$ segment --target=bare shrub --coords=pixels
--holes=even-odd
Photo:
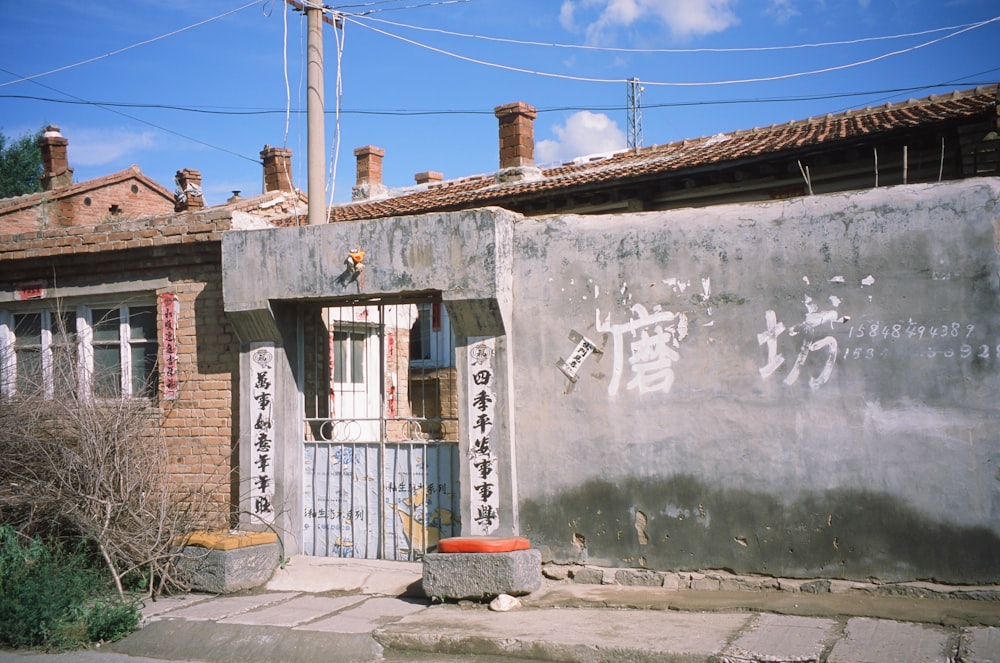
[[[94,398],[70,387],[61,393],[18,379],[17,392],[0,398],[0,522],[11,524],[27,536],[52,535],[91,542],[105,563],[121,596],[125,593],[124,579],[142,576],[144,588],[151,597],[172,589],[187,589],[173,566],[183,536],[204,523],[213,486],[181,487],[169,480],[167,446],[161,430],[166,414],[148,398]],[[55,383],[74,386],[75,376]],[[0,349],[0,366],[13,364],[2,362],[4,349]]]

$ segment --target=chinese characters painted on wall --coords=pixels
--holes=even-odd
[[[499,529],[498,459],[495,450],[494,422],[496,409],[495,374],[495,338],[470,339],[468,350],[468,387],[466,391],[470,434],[469,456],[471,489],[469,493],[471,498],[471,534],[476,535],[488,535]]]
[[[167,400],[174,400],[178,397],[179,385],[178,362],[177,329],[177,319],[179,303],[174,295],[170,293],[165,293],[160,296],[160,315],[162,323],[163,349],[163,398]]]
[[[602,321],[600,311],[596,310],[596,329],[600,332],[611,332],[613,339],[614,355],[614,367],[608,390],[609,395],[614,395],[618,392],[626,362],[626,343],[628,344],[627,363],[633,375],[626,385],[627,390],[637,390],[642,394],[658,391],[669,392],[674,382],[673,364],[681,358],[678,352],[680,342],[688,335],[688,319],[686,314],[663,310],[657,304],[650,313],[642,304],[633,304],[630,309],[632,316],[628,321],[612,325],[610,312]]]
[[[780,336],[787,332],[789,337],[802,336],[800,348],[796,358],[783,381],[788,386],[796,383],[808,361],[815,366],[808,378],[809,387],[815,391],[830,380],[838,354],[838,341],[833,335],[834,324],[847,322],[851,318],[842,315],[836,310],[842,300],[834,295],[829,298],[831,309],[821,309],[811,296],[805,295],[803,302],[806,313],[803,321],[789,328],[779,320],[774,310],[765,310],[765,330],[757,334],[758,345],[766,348],[767,358],[765,364],[758,369],[762,378],[767,379],[785,363],[785,356],[777,351]],[[843,278],[837,277],[830,282],[843,283]],[[830,333],[820,336],[828,328]]]
[[[273,432],[275,423],[273,419],[274,377],[274,344],[264,343],[252,344],[250,353],[251,375],[251,429],[250,506],[253,515],[261,517],[273,514],[274,482],[273,478],[274,438]]]

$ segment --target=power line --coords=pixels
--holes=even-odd
[[[932,45],[995,22],[1000,21],[1000,15],[932,40],[910,47],[849,63],[814,70],[742,79],[694,82],[668,81],[645,81],[646,86],[677,87],[704,87],[776,81],[834,72],[869,64],[892,57],[912,52]],[[610,79],[554,73],[512,66],[465,56],[385,31],[356,19],[345,17],[345,21],[349,20],[369,30],[418,47],[466,62],[513,72],[571,81],[597,83],[624,83],[627,79]]]
[[[438,0],[436,1],[398,7],[386,7],[379,9],[375,9],[364,12],[353,13],[352,16],[369,16],[372,14],[387,11],[393,11],[414,9],[437,6],[457,4],[461,4],[474,1],[472,0]]]
[[[111,105],[91,102],[57,89],[35,80],[29,80],[34,84],[70,98],[77,103],[97,107],[107,111],[187,140],[255,163],[260,163],[259,159],[240,154],[231,150],[214,145],[131,115],[115,109]],[[20,75],[0,67],[1,72],[14,76]],[[66,100],[50,100],[55,102],[74,103]]]
[[[977,27],[980,23],[971,23],[900,34],[860,38],[838,41],[754,47],[704,48],[645,48],[615,47],[533,41],[473,34],[407,24],[369,16],[364,13],[348,15],[363,16],[372,21],[403,28],[452,36],[518,45],[626,53],[647,54],[663,53],[668,54],[729,53],[762,52],[853,45],[870,42],[900,39],[973,27]]]
[[[948,81],[916,86],[887,89],[794,96],[741,98],[681,101],[650,104],[642,103],[643,109],[671,108],[701,106],[786,103],[794,103],[875,95],[895,95],[955,85],[968,78],[1000,71],[999,67]],[[92,101],[78,98],[62,99],[29,95],[0,94],[0,99],[20,99],[50,103],[104,107],[164,110],[202,114],[238,117],[267,115],[304,114],[305,109],[273,108],[258,108],[184,106],[154,103]],[[342,108],[339,113],[354,115],[407,116],[473,115],[493,116],[492,109],[346,109]],[[537,113],[547,113],[585,110],[609,112],[627,110],[628,106],[608,105],[537,107]],[[998,80],[984,81],[971,81],[960,83],[971,87],[998,84]],[[336,111],[325,111],[330,115]]]
[[[269,0],[254,0],[247,4],[219,15],[200,21],[196,23],[113,51],[78,62],[28,76],[20,77],[16,80],[0,83],[0,87],[33,80],[68,70],[103,59],[124,53],[135,48],[159,41],[239,12],[255,5],[262,4]]]

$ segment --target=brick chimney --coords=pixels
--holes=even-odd
[[[38,141],[42,154],[43,171],[41,179],[43,190],[48,191],[72,184],[73,169],[69,167],[67,152],[68,140],[62,136],[58,126],[48,125]]]
[[[443,181],[443,174],[436,171],[425,171],[420,173],[416,173],[414,176],[416,184],[420,185],[437,183]]]
[[[263,161],[264,177],[264,192],[278,191],[293,192],[291,161],[292,150],[266,145],[259,155]]]
[[[176,172],[175,179],[176,186],[175,191],[175,212],[192,211],[204,208],[204,200],[201,186],[202,178],[200,171],[192,169],[184,169]]]
[[[385,197],[388,188],[382,183],[382,160],[385,154],[385,150],[371,145],[355,148],[354,153],[357,159],[356,184],[352,191],[352,200],[361,200]]]
[[[535,108],[523,102],[515,102],[497,107],[493,111],[499,122],[500,171],[496,175],[497,182],[506,182],[539,179],[542,173],[534,165],[534,145],[533,122],[537,115]]]

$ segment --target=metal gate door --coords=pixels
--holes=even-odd
[[[405,302],[363,301],[344,306],[303,308],[300,320],[300,362],[306,395],[304,469],[304,552],[311,555],[401,560],[417,560],[441,538],[460,533],[454,341],[445,310],[438,299],[429,297]]]

